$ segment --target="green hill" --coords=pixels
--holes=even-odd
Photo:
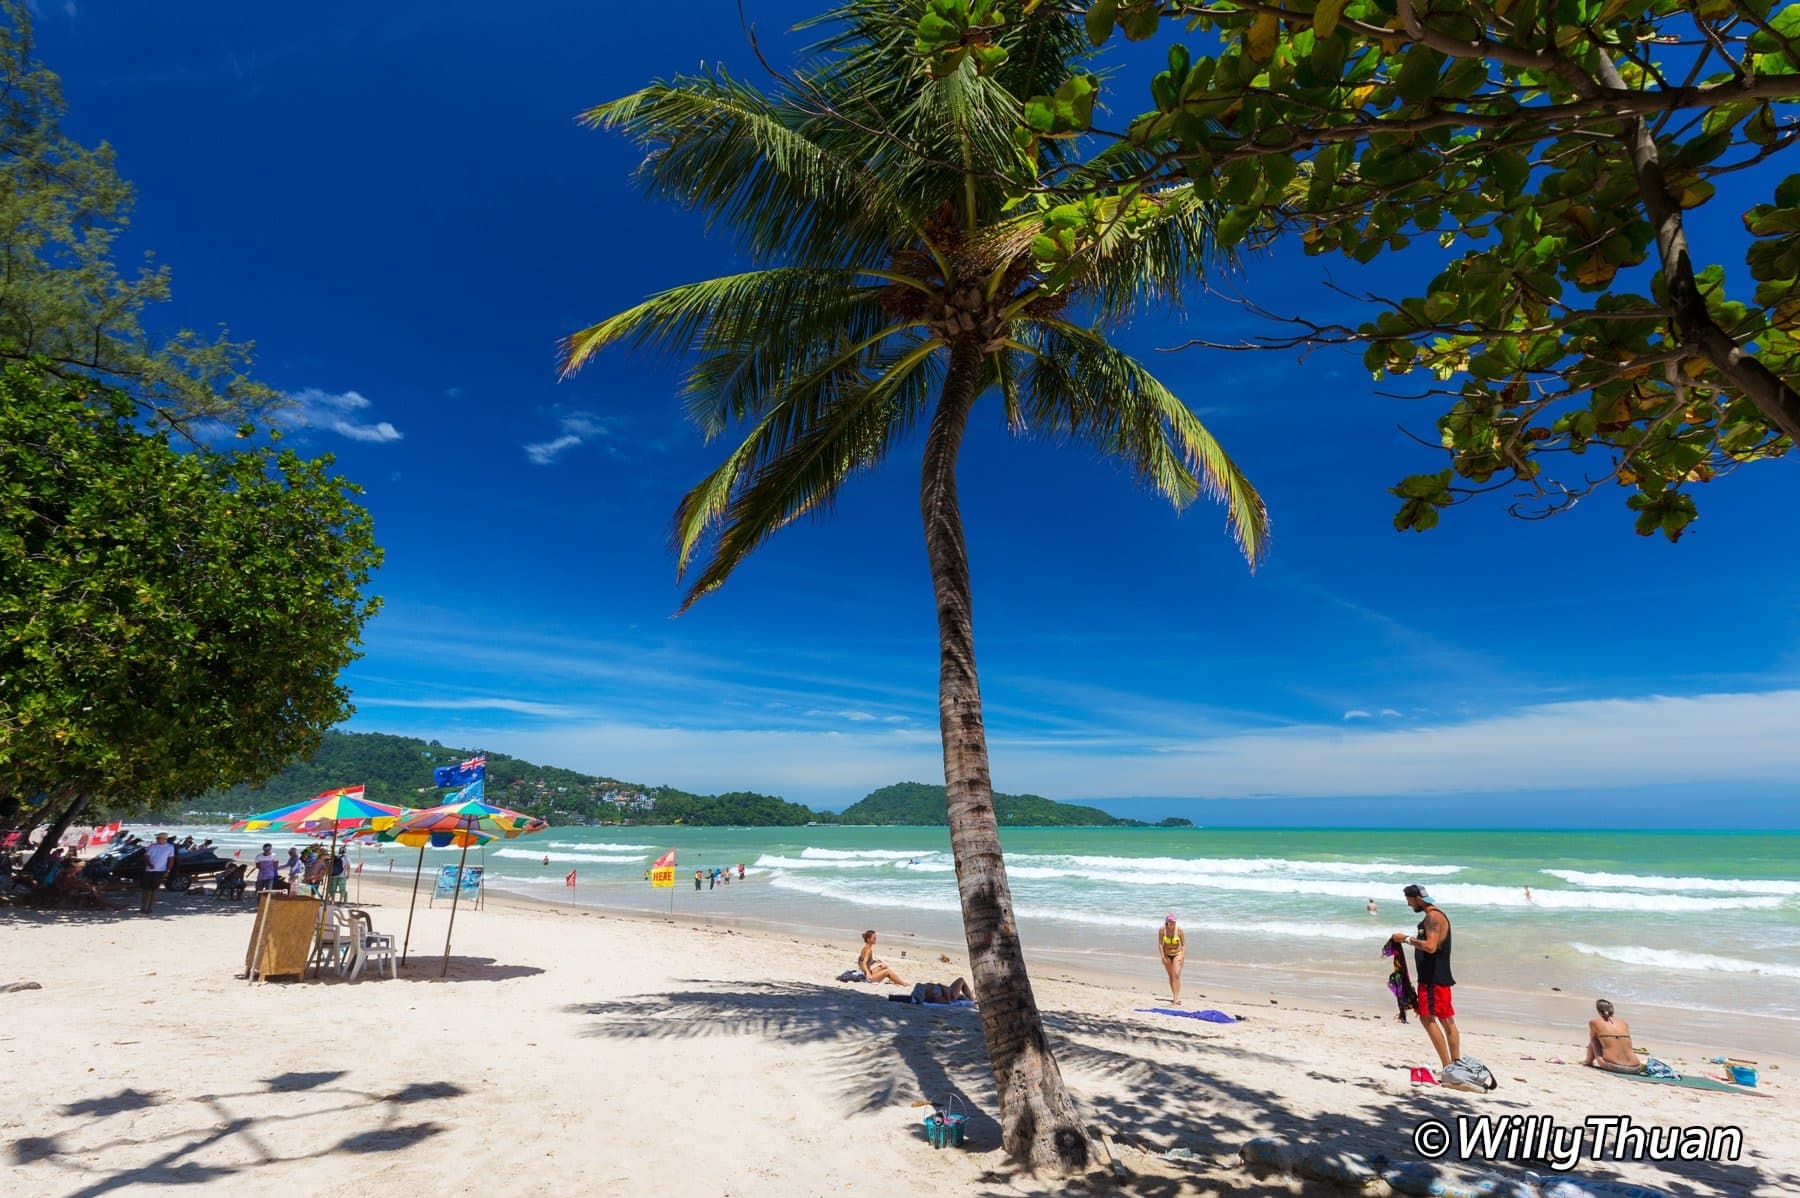
[[[945,786],[907,782],[880,788],[837,815],[837,822],[849,824],[946,826]],[[1083,826],[1104,827],[1143,826],[1141,821],[1117,818],[1097,808],[1057,802],[1037,795],[1011,795],[996,792],[993,796],[997,820],[1003,826]]]
[[[487,755],[487,800],[563,824],[797,825],[830,818],[776,797],[743,792],[714,796],[698,795],[668,787],[649,788],[622,780],[537,764],[491,750]],[[241,786],[205,794],[187,805],[188,816],[239,816],[306,799],[331,788],[362,783],[371,800],[417,807],[436,803],[442,793],[432,786],[432,767],[454,764],[472,756],[476,750],[388,734],[328,732],[317,752],[304,761],[296,762],[257,789]]]
[[[704,796],[665,786],[650,787],[614,778],[543,765],[489,750],[486,791],[489,801],[548,819],[552,824],[680,824],[694,826],[797,826],[818,823],[942,826],[946,824],[944,786],[905,782],[876,790],[841,813],[818,812],[775,796],[744,792]],[[472,756],[477,750],[388,734],[328,732],[318,751],[306,760],[294,763],[257,790],[241,786],[206,794],[187,804],[186,815],[196,818],[237,817],[299,801],[333,788],[361,783],[372,800],[417,807],[440,801],[442,793],[432,786],[432,767],[454,764]],[[1009,826],[1100,827],[1146,826],[1140,821],[1118,818],[1096,808],[1062,803],[1039,796],[998,794],[993,797],[999,823]]]

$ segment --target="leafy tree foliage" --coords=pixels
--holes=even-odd
[[[1800,177],[1768,165],[1800,137],[1800,4],[1753,0],[1091,0],[1077,14],[1092,42],[1150,38],[1173,21],[1197,42],[1173,45],[1149,88],[1150,107],[1112,135],[1154,161],[1131,179],[1093,178],[1088,207],[1051,210],[1042,231],[1054,253],[1073,257],[1108,236],[1128,236],[1155,211],[1148,188],[1178,177],[1221,205],[1220,240],[1253,243],[1297,231],[1309,251],[1365,262],[1406,250],[1438,270],[1422,296],[1380,298],[1375,318],[1352,327],[1264,311],[1282,325],[1227,349],[1358,343],[1376,376],[1415,376],[1444,406],[1437,424],[1449,468],[1402,481],[1397,528],[1422,530],[1436,525],[1441,509],[1474,492],[1523,486],[1513,510],[1534,516],[1561,510],[1609,479],[1628,486],[1638,532],[1678,538],[1696,514],[1691,486],[1791,450],[1800,430]],[[1008,22],[1071,19],[1051,6],[932,0],[932,18],[917,21],[918,49],[935,63],[961,53],[979,67]],[[1091,86],[1041,94],[1028,109],[1022,135],[1061,138],[1093,130]],[[1751,236],[1746,258],[1730,281],[1717,249],[1690,240],[1691,212],[1731,202]]]
[[[132,188],[118,176],[110,146],[84,147],[60,132],[65,107],[58,78],[34,58],[29,13],[15,0],[0,1],[0,361],[32,360],[42,369],[66,378],[91,377],[123,390],[159,419],[178,424],[206,417],[233,420],[277,403],[277,393],[247,376],[251,345],[183,330],[163,339],[151,336],[142,325],[145,310],[169,298],[170,272],[147,257],[135,275],[122,275],[113,258],[114,244],[127,225],[133,202]]]
[[[136,425],[132,402],[119,393],[49,377],[25,365],[0,372],[0,797],[12,805],[39,794],[61,798],[77,809],[91,797],[126,814],[165,805],[221,785],[261,780],[317,746],[323,732],[350,712],[338,672],[355,657],[361,628],[380,602],[361,593],[381,558],[355,486],[330,473],[330,458],[309,460],[275,449],[231,454],[173,449],[166,433],[146,434]]]

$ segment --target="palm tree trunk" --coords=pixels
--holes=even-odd
[[[955,481],[956,461],[972,404],[980,390],[983,356],[979,343],[956,343],[927,439],[922,469],[921,504],[927,550],[935,592],[940,640],[940,719],[946,779],[948,821],[975,995],[999,1098],[1003,1145],[1010,1156],[1033,1169],[1069,1173],[1085,1170],[1092,1159],[1089,1143],[1063,1084],[1036,1007],[1015,922],[997,828],[974,649],[970,574]]]

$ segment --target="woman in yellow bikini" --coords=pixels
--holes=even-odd
[[[1180,1006],[1181,971],[1185,958],[1185,933],[1179,928],[1174,913],[1168,913],[1158,933],[1158,949],[1170,983],[1173,1005]]]

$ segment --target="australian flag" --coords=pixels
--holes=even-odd
[[[436,767],[434,771],[435,785],[440,788],[451,787],[461,787],[485,778],[486,759],[484,754],[470,758],[457,765]]]

